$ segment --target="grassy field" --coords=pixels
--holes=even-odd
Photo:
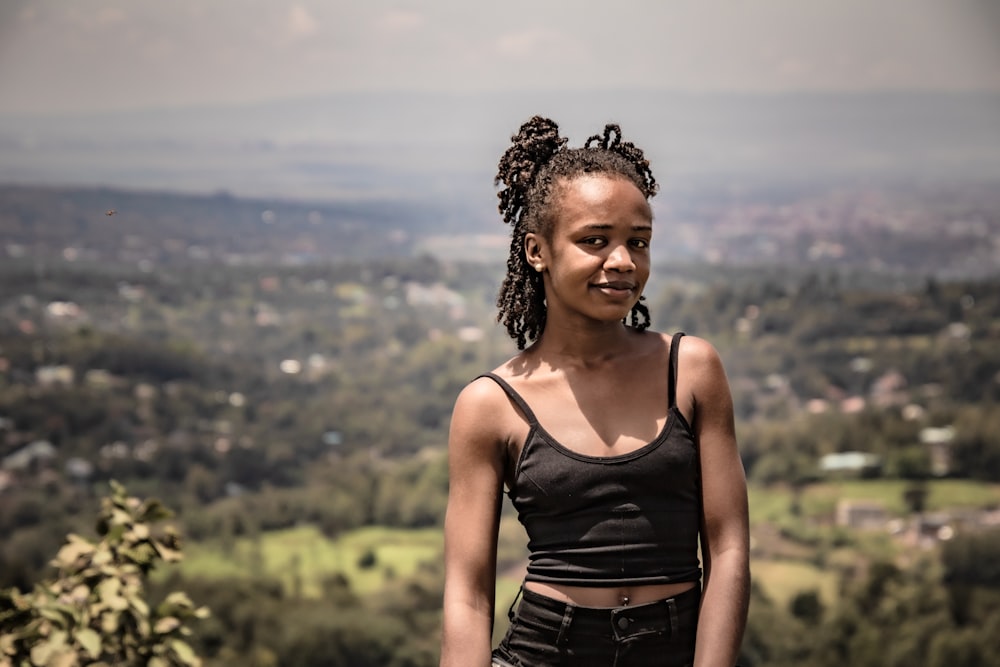
[[[350,581],[352,590],[358,594],[366,594],[377,590],[394,578],[411,576],[423,562],[440,561],[443,544],[440,529],[402,530],[377,527],[364,528],[346,533],[336,540],[327,539],[314,526],[302,526],[286,530],[263,533],[257,538],[245,538],[228,545],[218,542],[190,544],[185,549],[185,558],[181,566],[183,574],[210,578],[267,576],[282,581],[290,592],[298,590],[305,596],[320,596],[322,579],[338,573],[342,574]],[[362,567],[361,562],[365,556],[372,560],[370,567]]]
[[[794,561],[762,561],[752,563],[752,576],[755,582],[776,605],[782,608],[787,608],[788,604],[798,592],[816,591],[825,606],[835,606],[837,598],[837,576],[832,572],[823,570],[809,563]]]
[[[785,607],[798,592],[818,591],[824,606],[835,606],[837,598],[837,570],[870,559],[892,560],[901,547],[883,531],[859,531],[852,534],[849,546],[832,550],[829,539],[817,539],[814,547],[799,543],[791,543],[778,535],[777,526],[798,526],[801,536],[834,535],[830,527],[838,501],[842,499],[873,501],[882,504],[890,515],[902,517],[908,513],[903,492],[913,483],[900,480],[841,480],[812,484],[800,490],[798,496],[799,520],[792,516],[795,495],[790,488],[750,488],[750,514],[756,540],[767,542],[765,550],[782,556],[753,558],[751,565],[754,580],[777,605]],[[988,508],[1000,505],[1000,485],[958,480],[933,480],[927,482],[926,511],[966,508]],[[815,557],[821,549],[826,550],[826,567],[816,566]],[[784,544],[775,546],[782,539]]]
[[[901,516],[907,511],[903,496],[904,492],[912,483],[904,480],[841,480],[811,484],[800,490],[799,501],[802,516],[814,518],[832,518],[839,499],[869,500],[881,503],[890,514]],[[1000,484],[991,484],[962,480],[945,480],[929,480],[926,484],[927,492],[926,511],[936,511],[948,508],[983,508],[1000,506]],[[751,523],[779,521],[788,516],[792,508],[793,492],[787,487],[755,487],[750,488],[750,505]]]

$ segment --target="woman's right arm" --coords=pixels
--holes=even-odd
[[[498,414],[506,400],[499,388],[490,380],[482,379],[469,384],[458,397],[452,416],[449,437],[449,494],[445,522],[445,576],[441,667],[488,667],[490,663],[494,609],[497,539],[506,453],[506,439],[501,430]]]

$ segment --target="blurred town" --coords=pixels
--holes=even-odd
[[[439,209],[383,201],[317,204],[107,189],[3,186],[0,197],[0,587],[32,588],[69,532],[87,533],[110,479],[174,508],[185,539],[185,561],[157,572],[157,586],[181,588],[213,614],[198,625],[192,642],[209,665],[435,665],[442,579],[440,529],[447,490],[445,441],[452,401],[465,383],[515,352],[494,321],[494,301],[507,247],[500,221],[456,229]],[[978,665],[995,652],[1000,620],[1000,575],[985,563],[1000,562],[1000,275],[1000,189],[993,184],[904,183],[687,190],[658,205],[649,303],[656,329],[686,331],[712,340],[724,357],[734,393],[741,450],[751,487],[754,597],[742,659],[744,665]],[[524,563],[524,535],[506,506],[500,548],[498,610],[514,595]]]

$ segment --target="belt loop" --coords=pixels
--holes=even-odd
[[[557,645],[562,645],[567,638],[568,632],[573,619],[574,609],[573,605],[567,604],[564,613],[557,639]]]
[[[670,627],[670,636],[677,636],[680,630],[677,606],[675,598],[668,598],[666,601],[668,611]]]
[[[515,607],[518,601],[522,596],[523,588],[523,584],[518,590],[514,598],[509,607],[508,612],[508,618],[512,623],[516,617]]]

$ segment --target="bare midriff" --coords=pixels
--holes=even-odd
[[[578,606],[597,608],[609,608],[649,603],[674,597],[695,587],[697,582],[682,582],[666,584],[608,587],[591,587],[558,585],[529,581],[524,584],[526,589],[553,599]]]

